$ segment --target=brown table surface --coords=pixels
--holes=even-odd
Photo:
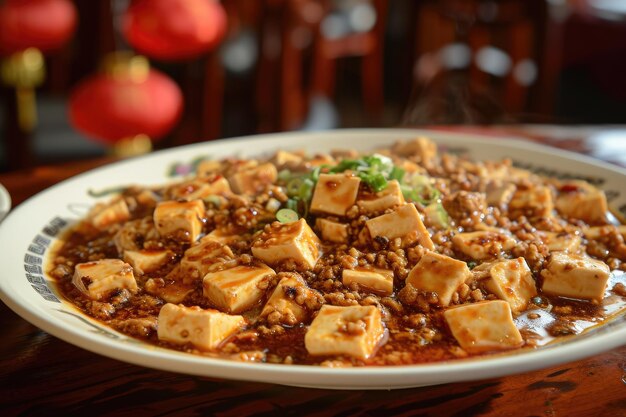
[[[103,357],[74,346],[52,336],[28,323],[0,303],[0,326],[2,337],[0,348],[0,416],[77,415],[100,415],[133,416],[141,415],[292,416],[312,415],[319,416],[387,416],[394,415],[417,416],[576,416],[626,416],[626,346],[583,360],[525,374],[472,382],[390,391],[338,391],[287,387],[264,383],[243,382],[191,376],[149,369]],[[0,174],[0,182],[9,190],[15,207],[30,196],[72,175],[112,161],[108,158]],[[483,133],[525,134],[535,141],[581,150],[582,137],[567,140],[521,127],[493,130],[477,129]]]

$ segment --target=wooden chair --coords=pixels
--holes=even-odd
[[[496,107],[500,108],[502,114],[522,114],[537,108],[542,71],[547,52],[544,45],[547,23],[546,7],[544,0],[445,0],[441,1],[424,1],[419,5],[416,28],[416,54],[417,59],[416,80],[417,95],[427,92],[433,96],[446,85],[446,79],[454,79],[458,84],[464,76],[467,95],[478,94],[489,104],[489,111],[498,113]],[[445,48],[451,45],[464,49],[469,53],[467,64],[444,62]],[[459,121],[482,122],[471,115],[472,109],[461,109]]]

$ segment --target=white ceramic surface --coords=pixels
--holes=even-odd
[[[11,199],[10,195],[6,189],[1,183],[0,185],[0,222],[6,216],[9,211],[10,211],[12,202]]]
[[[465,152],[475,159],[497,159],[508,157],[526,167],[557,175],[585,178],[598,184],[607,191],[612,207],[626,211],[626,170],[588,158],[547,148],[526,142],[473,135],[393,129],[377,130],[368,129],[310,133],[285,133],[203,143],[164,151],[102,167],[60,183],[26,201],[8,215],[0,226],[0,298],[12,309],[28,321],[59,338],[96,353],[143,366],[184,373],[232,379],[250,380],[302,386],[345,389],[389,389],[482,379],[529,371],[583,358],[626,344],[626,314],[622,314],[610,323],[565,342],[519,353],[476,359],[424,365],[392,367],[369,367],[338,369],[319,367],[246,363],[201,357],[163,349],[126,337],[81,314],[69,304],[59,301],[54,289],[46,284],[47,278],[43,272],[47,250],[61,229],[85,214],[88,208],[101,198],[93,197],[94,193],[122,185],[137,184],[160,184],[170,180],[172,172],[185,173],[189,163],[200,157],[255,156],[270,153],[278,149],[305,149],[312,153],[337,148],[353,148],[368,150],[421,134],[430,136],[443,148],[453,152]]]

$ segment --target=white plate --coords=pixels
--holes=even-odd
[[[477,359],[425,365],[336,369],[320,367],[245,363],[201,357],[160,348],[135,340],[116,332],[81,314],[69,304],[58,301],[57,296],[47,285],[42,269],[47,249],[60,229],[85,214],[87,208],[99,200],[88,193],[131,183],[160,184],[170,180],[172,169],[185,172],[188,164],[198,157],[255,156],[281,149],[306,149],[311,152],[348,147],[367,150],[420,134],[430,136],[450,152],[465,151],[477,159],[499,159],[507,156],[526,166],[554,174],[585,178],[598,184],[607,191],[612,206],[626,211],[626,170],[584,157],[524,142],[471,135],[396,129],[376,130],[367,129],[314,133],[286,133],[204,143],[164,151],[102,167],[58,184],[30,199],[11,212],[0,226],[0,262],[1,266],[0,296],[7,305],[28,321],[57,337],[88,350],[117,359],[148,367],[197,375],[325,388],[355,389],[402,388],[488,378],[529,371],[575,360],[626,344],[626,319],[624,314],[606,325],[562,343],[520,353]]]
[[[12,203],[10,195],[6,189],[1,183],[0,185],[0,222],[5,217],[10,210],[11,208],[11,203]]]

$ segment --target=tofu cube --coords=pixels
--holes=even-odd
[[[220,161],[214,160],[202,160],[197,164],[196,173],[197,177],[203,177],[213,175],[219,173],[222,169],[223,165]]]
[[[312,270],[321,255],[320,248],[320,242],[318,238],[303,218],[295,222],[283,224],[275,222],[271,225],[269,231],[265,231],[254,241],[251,249],[254,256],[259,259],[270,265],[275,265],[284,261],[291,260],[295,261],[299,267]]]
[[[78,264],[76,265],[72,281],[75,287],[92,300],[99,300],[106,299],[114,291],[125,289],[133,293],[138,291],[137,283],[134,277],[132,267],[128,264],[118,259],[102,259],[102,260]]]
[[[587,257],[560,252],[554,252],[551,255],[546,269],[540,271],[543,278],[542,289],[544,293],[571,298],[590,300],[598,302],[602,301],[610,274],[610,269],[606,264],[600,261]]]
[[[203,279],[203,295],[213,303],[216,307],[222,311],[230,313],[240,313],[248,310],[258,303],[265,293],[265,289],[260,288],[261,282],[268,279],[275,274],[274,270],[262,264],[258,266],[250,266],[242,265],[219,271],[207,273]]]
[[[594,187],[583,181],[576,181],[562,185],[556,200],[556,208],[558,212],[567,217],[583,220],[587,223],[592,224],[602,224],[606,223],[608,208],[607,200],[604,192]]]
[[[220,229],[216,229],[212,231],[200,240],[202,241],[207,240],[211,240],[219,242],[225,245],[228,245],[246,238],[249,237],[244,231],[237,230],[236,228],[222,228]]]
[[[386,333],[382,323],[381,314],[376,306],[354,306],[344,307],[324,305],[310,326],[305,335],[305,346],[310,355],[341,355],[352,356],[358,359],[365,360],[372,356],[384,341]]]
[[[315,188],[311,204],[311,211],[315,213],[322,213],[340,216],[345,216],[348,209],[354,205],[356,200],[361,179],[357,177],[344,174],[321,174]]]
[[[274,183],[277,178],[277,170],[273,163],[265,163],[255,167],[243,169],[236,172],[228,179],[230,184],[235,192],[239,194],[250,195],[255,195],[261,192],[270,184]]]
[[[506,207],[511,200],[516,190],[516,186],[510,183],[504,184],[500,184],[492,182],[488,184],[486,192],[486,202],[489,206],[493,206],[497,207],[502,208]]]
[[[520,312],[526,309],[531,298],[537,295],[536,285],[531,272],[524,258],[519,258],[515,259],[495,261],[489,269],[490,276],[486,282],[486,288],[490,293],[494,294],[509,304],[512,312]]]
[[[477,260],[481,260],[500,257],[501,253],[513,249],[516,245],[516,241],[509,234],[493,231],[476,231],[456,234],[451,238],[455,248],[470,257]]]
[[[324,165],[333,165],[337,163],[337,162],[331,155],[325,154],[316,154],[311,158],[307,159],[306,163],[307,165],[312,167],[316,167]]]
[[[438,304],[444,307],[448,306],[453,295],[463,283],[470,279],[471,273],[466,263],[434,252],[427,252],[413,268],[410,272],[406,280],[406,284],[424,292],[435,292],[438,296]]]
[[[303,161],[303,157],[295,153],[288,152],[286,151],[280,150],[276,152],[274,157],[274,161],[278,166],[282,166],[288,164],[298,164]]]
[[[551,217],[554,208],[554,204],[551,191],[548,187],[542,186],[537,186],[528,189],[518,188],[509,203],[508,208],[510,217],[515,218],[522,216],[529,218]]]
[[[356,283],[364,290],[384,296],[390,296],[393,292],[393,280],[394,276],[392,271],[380,269],[358,267],[353,270],[348,269],[344,269],[342,273],[342,281],[344,286],[348,286],[352,283]]]
[[[295,301],[295,297],[298,290],[308,292],[313,290],[308,287],[302,278],[295,274],[291,276],[282,278],[266,303],[260,315],[262,317],[266,317],[271,314],[277,312],[281,315],[280,322],[292,326],[306,321],[308,317],[308,313],[306,309]]]
[[[187,181],[171,186],[166,193],[172,200],[184,200],[189,201],[201,199],[214,195],[220,196],[224,195],[228,195],[232,193],[228,182],[223,176],[214,176],[212,177],[196,179]]]
[[[579,248],[581,244],[581,237],[577,235],[566,233],[547,232],[543,231],[538,231],[537,233],[541,238],[551,252],[553,251],[576,252]]]
[[[469,353],[477,353],[516,348],[522,346],[524,342],[519,331],[514,324],[510,307],[507,302],[500,300],[493,300],[457,306],[447,309],[443,315],[453,335],[461,347]]]
[[[178,304],[183,302],[186,297],[196,289],[196,285],[192,283],[187,284],[180,281],[174,281],[167,279],[163,282],[157,282],[154,278],[149,278],[144,285],[144,288],[147,293],[157,296],[164,300],[165,302]],[[175,271],[178,267],[174,267]]]
[[[422,165],[429,167],[434,162],[437,155],[437,145],[431,139],[424,137],[419,137],[412,140],[394,144],[393,149],[394,153],[403,156],[418,156]]]
[[[223,341],[243,327],[247,321],[240,315],[228,315],[212,309],[204,310],[197,306],[189,307],[168,303],[161,308],[158,318],[158,338],[163,341],[176,344],[190,344],[202,351],[210,351],[216,349]]]
[[[316,226],[320,233],[323,240],[336,243],[346,243],[348,240],[348,225],[346,224],[333,221],[321,218],[317,218],[316,222]]]
[[[434,245],[426,228],[423,223],[417,210],[413,204],[404,204],[391,213],[382,215],[366,221],[366,226],[372,238],[379,236],[385,237],[391,240],[399,237],[402,238],[403,246],[409,245],[416,241],[425,248],[430,250],[434,250]]]
[[[177,272],[177,276],[182,282],[191,283],[203,278],[207,273],[212,265],[219,262],[223,262],[234,257],[232,250],[223,243],[205,237],[199,242],[186,250],[180,263],[180,267]]]
[[[160,235],[174,239],[178,241],[191,243],[196,241],[202,230],[205,207],[202,200],[184,201],[167,201],[158,203],[153,215],[155,226]]]
[[[361,212],[366,213],[373,213],[380,212],[393,207],[403,205],[405,202],[399,182],[396,179],[388,182],[387,188],[377,193],[369,195],[365,198],[359,199],[357,202]]]
[[[124,253],[124,260],[132,266],[133,270],[139,274],[144,274],[156,271],[157,270],[173,258],[173,253],[168,250],[140,250],[136,251],[126,250]]]
[[[103,230],[114,224],[126,221],[126,220],[130,219],[130,213],[127,204],[123,198],[119,198],[108,204],[98,204],[90,211],[89,216],[92,225],[99,230]]]
[[[610,233],[615,230],[619,234],[626,240],[626,225],[621,225],[617,226],[611,225],[606,226],[598,226],[587,228],[584,232],[585,238],[593,240],[598,239],[609,234]]]

